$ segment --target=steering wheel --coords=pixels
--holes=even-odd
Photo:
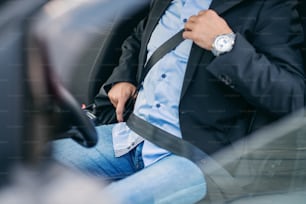
[[[32,104],[37,110],[48,113],[42,117],[50,119],[56,114],[55,120],[51,120],[56,130],[49,139],[70,138],[74,139],[76,142],[85,147],[93,147],[97,142],[97,133],[94,124],[82,109],[77,101],[61,82],[53,69],[52,64],[49,59],[48,53],[44,41],[37,36],[30,36],[28,43],[29,42],[31,46],[37,48],[28,54],[28,63],[27,74],[29,84],[28,84],[30,92],[31,92]]]
[[[69,129],[62,134],[59,135],[62,137],[70,137],[76,141],[76,142],[85,147],[91,147],[95,146],[98,140],[97,137],[97,133],[93,123],[86,114],[81,108],[78,103],[72,95],[68,92],[66,88],[60,84],[56,83],[56,87],[54,87],[56,91],[56,98],[59,104],[59,106],[63,111],[61,115],[60,120],[63,124],[69,121],[66,126],[60,125],[64,128],[57,130],[60,132],[68,128]]]

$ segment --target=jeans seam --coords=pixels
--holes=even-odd
[[[143,142],[139,144],[134,148],[132,156],[133,156],[133,164],[134,162],[135,171],[138,171],[144,168],[144,164],[142,158],[142,150]]]

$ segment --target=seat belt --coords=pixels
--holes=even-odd
[[[134,93],[126,102],[124,111],[123,116],[125,122],[129,116],[133,111],[134,106],[136,97],[140,88],[142,87],[142,83],[145,77],[150,70],[154,65],[157,62],[165,55],[175,48],[177,45],[181,43],[184,39],[182,36],[184,29],[182,29],[174,35],[169,39],[166,41],[155,50],[145,65],[139,79],[139,82]],[[89,118],[96,124],[109,124],[109,122],[107,122],[100,123],[96,115],[97,111],[96,110],[97,107],[96,104],[92,104],[86,107],[86,113]],[[116,113],[112,111],[111,112],[111,113],[108,121],[116,121]],[[104,98],[105,99],[108,101],[108,99]]]
[[[123,114],[123,118],[126,120],[133,111],[135,100],[138,93],[138,92],[142,86],[142,83],[150,70],[161,58],[172,50],[181,43],[184,39],[182,36],[184,29],[182,29],[165,42],[155,50],[145,65],[141,74],[138,85],[137,84],[136,90],[132,96],[128,99],[125,105],[125,110]],[[112,116],[115,117],[116,115]]]
[[[184,39],[182,36],[184,29],[182,29],[156,49],[149,59],[145,65],[144,70],[142,73],[139,81],[140,81],[139,85],[137,86],[138,90],[139,90],[145,77],[150,70],[161,58],[172,50],[180,44]]]
[[[218,193],[214,192],[215,196],[223,200],[235,197],[243,192],[243,189],[237,183],[233,177],[219,164],[200,149],[187,141],[177,137],[163,130],[140,118],[131,112],[126,122],[126,123],[129,128],[145,139],[170,152],[179,156],[185,157],[195,163],[202,171],[206,178],[206,182],[210,183],[218,189],[218,191],[222,195],[217,195]],[[140,78],[139,83],[136,89],[135,96],[141,87],[144,79],[147,74],[156,62],[157,62],[167,53],[175,48],[178,44],[184,40],[182,34],[184,30],[182,29],[159,47],[155,51],[149,59],[145,66]],[[126,107],[133,106],[134,102],[135,101],[129,100]]]
[[[189,142],[176,136],[171,134],[156,126],[155,126],[132,113],[126,122],[127,126],[132,130],[145,139],[162,148],[172,153],[186,158],[190,160],[196,164],[200,168],[204,175],[208,186],[214,186],[214,189],[210,189],[210,187],[208,187],[208,192],[214,191],[210,193],[211,200],[213,197],[218,199],[225,200],[231,199],[240,195],[244,193],[243,188],[239,185],[235,179],[227,170],[205,153],[201,149]]]

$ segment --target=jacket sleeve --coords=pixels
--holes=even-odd
[[[258,16],[251,44],[242,34],[237,33],[234,49],[230,52],[215,58],[207,68],[209,72],[239,93],[251,104],[256,108],[278,115],[282,115],[296,110],[304,106],[304,101],[305,77],[301,53],[299,47],[303,41],[303,31],[298,19],[298,14],[295,8],[293,1],[287,1],[274,0],[270,1],[264,1],[262,8]]]
[[[137,26],[133,31],[133,33],[126,39],[122,45],[121,50],[122,48],[122,53],[119,60],[119,66],[115,67],[111,75],[108,79],[104,84],[102,88],[104,89],[104,91],[108,92],[113,84],[119,82],[128,82],[132,83],[136,85],[136,78],[138,65],[139,55],[141,44],[141,40],[144,28],[146,23],[146,19],[143,19]]]

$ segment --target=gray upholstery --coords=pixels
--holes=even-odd
[[[80,104],[92,102],[93,97],[98,91],[101,84],[108,76],[117,62],[119,56],[121,44],[138,21],[133,18],[135,17],[139,20],[143,14],[144,7],[148,6],[149,0],[127,0],[123,1],[117,0],[105,0],[77,1],[73,3],[65,3],[61,0],[52,0],[38,15],[34,24],[36,31],[46,45],[48,53],[48,57],[52,66],[59,78]]]

